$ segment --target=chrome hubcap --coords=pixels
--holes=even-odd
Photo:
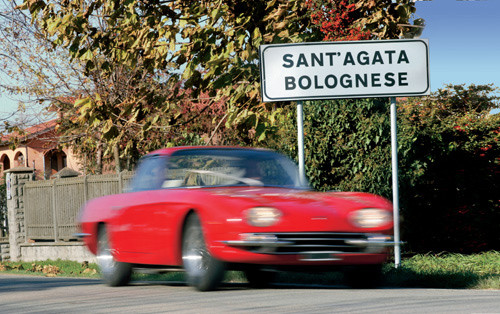
[[[197,277],[201,275],[206,271],[207,267],[207,261],[209,258],[209,254],[206,248],[201,232],[201,228],[191,228],[188,233],[185,240],[184,245],[183,254],[182,258],[185,269],[191,276]]]
[[[99,237],[98,246],[98,253],[96,257],[98,265],[103,275],[108,275],[112,273],[116,265],[116,261],[114,259],[112,254],[112,250],[110,249],[106,234],[104,234]]]

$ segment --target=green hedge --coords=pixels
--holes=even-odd
[[[409,243],[405,250],[420,252],[434,251],[475,252],[498,249],[500,242],[498,235],[498,223],[500,219],[499,197],[500,185],[500,151],[498,143],[500,132],[500,114],[490,114],[491,109],[499,107],[493,86],[483,85],[476,86],[450,85],[429,97],[421,97],[398,100],[398,132],[400,205],[402,217],[402,238]],[[367,191],[392,199],[390,137],[390,116],[388,99],[377,98],[304,102],[304,122],[306,171],[313,187],[319,190]],[[282,112],[278,135],[266,144],[293,157],[297,156],[296,106],[291,105]]]

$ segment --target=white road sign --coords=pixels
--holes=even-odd
[[[261,92],[263,102],[319,99],[409,96],[430,95],[429,69],[429,54],[428,41],[424,39],[412,40],[379,40],[367,41],[323,42],[291,44],[261,45],[260,50]]]

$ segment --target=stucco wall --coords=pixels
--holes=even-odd
[[[13,150],[12,150],[7,146],[0,146],[0,176],[3,176],[3,165],[2,163],[7,156],[10,162],[10,169],[19,166],[27,166],[35,169],[35,174],[38,179],[43,179],[44,173],[47,172],[50,177],[53,173],[50,172],[50,161],[45,160],[45,156],[52,148],[38,141],[31,141],[28,147],[19,147]],[[66,155],[66,166],[79,172],[82,172],[80,163],[77,157],[75,157],[71,148],[66,148],[62,150]],[[25,163],[21,165],[16,158],[21,153],[24,157]],[[62,160],[58,160],[58,164],[59,170],[63,168]]]

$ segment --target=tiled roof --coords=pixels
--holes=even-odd
[[[26,135],[28,138],[32,138],[36,136],[37,135],[42,134],[55,129],[55,128],[58,123],[58,119],[54,119],[49,121],[41,123],[25,129]],[[1,142],[7,141],[19,135],[18,131],[8,134],[1,137]]]

